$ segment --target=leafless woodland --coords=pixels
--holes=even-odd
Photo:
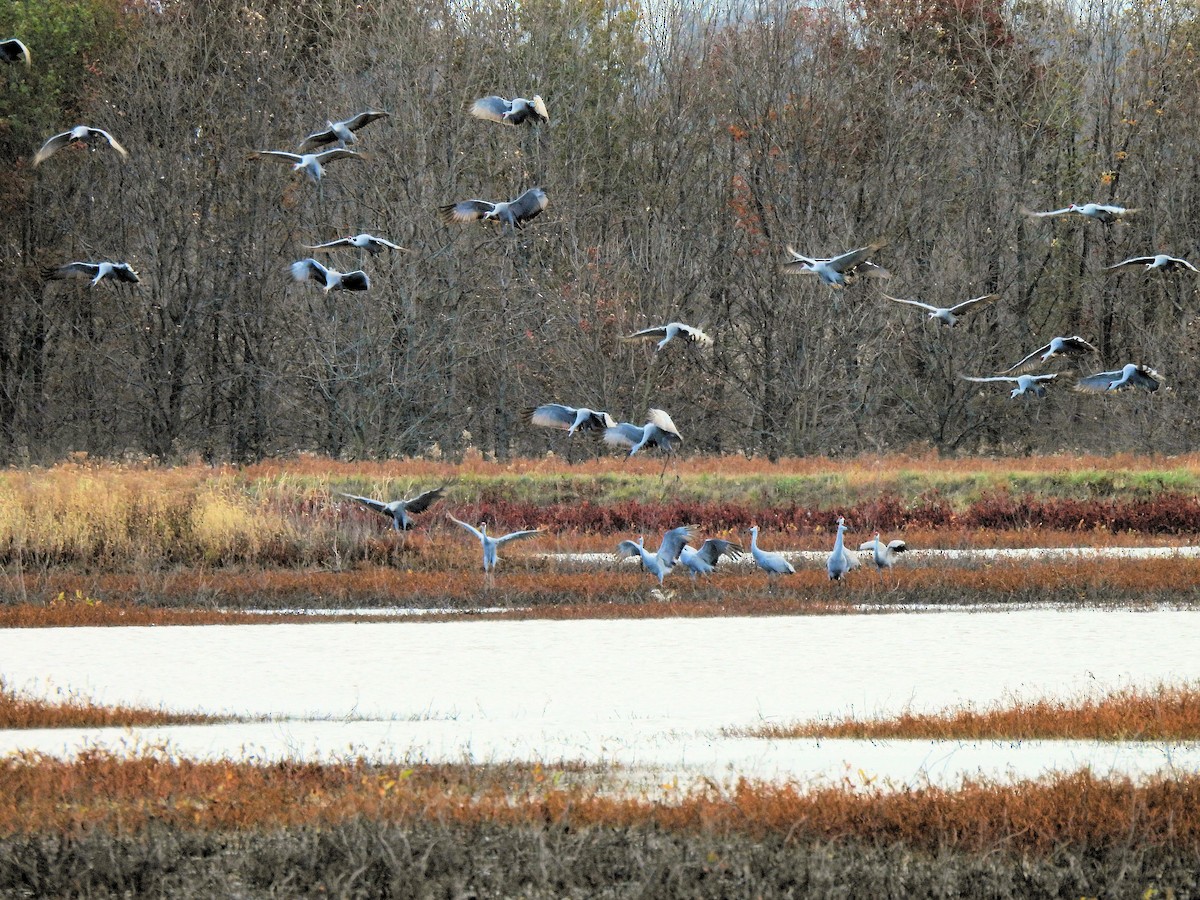
[[[361,0],[182,0],[121,5],[114,0],[50,0],[0,10],[0,30],[29,44],[34,64],[0,69],[0,462],[48,462],[71,452],[244,461],[307,450],[353,459],[480,449],[499,456],[564,450],[564,436],[525,423],[521,408],[554,400],[641,422],[648,405],[668,409],[685,438],[684,452],[847,453],[927,446],[949,453],[1191,449],[1198,433],[1196,276],[1103,270],[1117,260],[1162,251],[1195,258],[1200,217],[1200,20],[1195,2],[876,0],[677,5],[631,0]],[[1164,374],[1163,391],[1080,396],[1060,380],[1041,401],[957,378],[997,373],[1055,335],[1082,334],[1101,348],[1096,369],[1143,361]],[[367,162],[335,162],[318,187],[252,150],[293,150],[309,132],[371,106],[393,113],[358,134]],[[286,268],[312,244],[367,230],[410,249],[359,260],[356,250],[328,256],[339,269],[367,268],[370,291],[326,294],[291,280]],[[842,291],[780,272],[787,244],[827,257],[877,238],[890,241],[874,258],[893,273],[889,282],[864,280]],[[436,208],[467,197],[507,199],[536,184],[549,194],[549,209],[522,230],[442,223]],[[549,105],[549,125],[510,127],[473,119],[465,109],[483,94],[537,94]],[[61,151],[35,170],[30,157],[46,137],[81,122],[110,130],[131,152],[128,161],[102,149]],[[99,259],[128,260],[143,278],[138,286],[42,280],[42,267]],[[950,330],[882,297],[880,291],[944,304],[995,291],[1002,298]],[[675,319],[700,325],[716,339],[713,348],[622,344],[621,334]],[[1139,209],[1127,222],[1107,226],[1078,216],[1033,220],[1020,212],[1095,200]],[[574,454],[612,452],[577,434]]]

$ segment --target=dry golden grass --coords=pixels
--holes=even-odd
[[[200,714],[172,713],[167,711],[124,706],[102,706],[80,697],[66,697],[56,703],[24,695],[10,689],[0,679],[0,729],[78,728],[85,727],[127,727],[213,723],[227,720]]]
[[[1200,776],[1185,776],[1136,784],[1126,779],[1102,779],[1085,772],[1012,785],[968,781],[958,790],[931,788],[895,791],[847,786],[808,791],[795,787],[741,782],[728,793],[707,786],[683,792],[667,787],[643,796],[616,795],[582,773],[541,767],[380,766],[354,761],[335,765],[199,763],[150,757],[123,759],[100,752],[85,752],[77,761],[65,762],[33,755],[0,761],[0,834],[73,832],[98,825],[133,833],[152,824],[207,829],[266,829],[334,824],[360,818],[392,822],[487,823],[579,828],[644,826],[710,832],[778,833],[797,841],[854,839],[936,850],[1046,852],[1069,845],[1093,850],[1134,845],[1200,850]]]
[[[1063,739],[1107,741],[1200,741],[1200,689],[1194,686],[1161,686],[1152,690],[1126,689],[1105,696],[1063,700],[1019,701],[979,710],[966,706],[932,714],[904,713],[896,717],[876,720],[848,718],[727,730],[730,735],[770,738],[934,739],[939,740],[1008,740]]]

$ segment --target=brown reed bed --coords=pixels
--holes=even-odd
[[[1152,689],[1123,689],[1104,695],[1062,700],[1016,700],[982,709],[966,706],[929,714],[908,712],[884,719],[840,718],[790,724],[768,724],[746,729],[726,729],[727,735],[781,739],[794,738],[901,739],[942,740],[1059,740],[1128,741],[1200,741],[1200,688],[1195,685],[1161,685]]]
[[[326,827],[357,819],[393,822],[579,828],[650,827],[669,831],[781,835],[796,842],[854,840],[872,844],[897,843],[928,851],[1047,853],[1064,846],[1087,847],[1096,852],[1131,845],[1200,850],[1200,776],[1188,775],[1135,782],[1125,778],[1101,778],[1086,771],[1013,784],[966,780],[960,788],[868,789],[840,786],[816,789],[741,781],[727,791],[706,784],[680,791],[668,786],[639,796],[610,791],[585,772],[525,765],[489,767],[376,765],[358,760],[326,765],[287,762],[267,765],[192,762],[148,755],[132,759],[87,750],[72,762],[33,755],[0,760],[0,817],[0,836],[21,833],[75,833],[89,828],[118,827],[127,833],[151,827],[234,830]]]
[[[12,690],[0,679],[0,729],[82,728],[87,727],[132,727],[165,725],[206,724],[229,721],[225,718],[191,713],[176,713],[163,710],[118,705],[110,706],[99,705],[85,698],[74,696],[65,696],[56,701],[43,700]]]

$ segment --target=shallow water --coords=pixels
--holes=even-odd
[[[161,742],[190,757],[325,758],[362,754],[386,759],[596,761],[727,781],[740,775],[822,782],[879,778],[896,783],[953,782],[964,775],[1019,776],[1089,764],[1101,771],[1145,772],[1200,765],[1198,745],[891,741],[768,741],[719,737],[719,728],[847,714],[884,715],[905,709],[934,710],[969,702],[982,706],[1009,697],[1075,696],[1125,686],[1200,680],[1200,613],[1185,611],[1028,610],[865,616],[576,621],[483,621],[0,630],[0,675],[9,686],[52,697],[59,689],[106,702],[287,719],[283,721],[152,729],[0,732],[0,752],[25,748],[67,755],[87,743]]]

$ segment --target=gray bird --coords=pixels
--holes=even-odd
[[[371,109],[359,113],[348,119],[336,122],[332,121],[327,122],[327,128],[309,135],[300,145],[299,150],[304,153],[333,142],[341,141],[343,146],[358,142],[355,132],[372,122],[390,116],[389,112]]]
[[[1200,270],[1195,266],[1185,259],[1171,256],[1167,254],[1158,254],[1149,256],[1143,256],[1130,258],[1105,268],[1110,271],[1141,264],[1147,271],[1156,270],[1168,273],[1183,269],[1200,274]]]
[[[305,245],[306,249],[317,250],[327,250],[342,247],[354,247],[374,255],[381,253],[385,249],[397,250],[407,252],[407,249],[384,238],[365,233],[361,233],[353,236],[333,240],[315,245]]]
[[[353,159],[362,160],[367,158],[354,151],[341,148],[337,148],[317,153],[299,154],[285,151],[269,150],[255,151],[249,155],[251,159],[260,159],[266,157],[273,157],[287,160],[293,163],[293,172],[304,172],[313,183],[319,183],[324,173],[323,165],[331,161],[341,159]]]
[[[497,202],[475,199],[462,201],[440,207],[441,218],[448,223],[466,223],[476,221],[498,221],[517,229],[543,212],[548,204],[548,198],[543,190],[535,187],[527,190],[515,199],[505,202]]]
[[[406,499],[402,499],[386,502],[362,496],[339,492],[341,496],[351,499],[391,519],[395,530],[405,531],[411,528],[413,524],[410,515],[423,512],[444,495],[445,487],[444,485]]]
[[[494,570],[499,560],[497,551],[500,546],[508,542],[534,536],[542,533],[541,529],[516,531],[497,537],[492,537],[487,534],[487,527],[486,523],[477,528],[447,513],[447,518],[472,534],[480,541],[483,553],[483,570],[487,578],[493,577]]]
[[[34,156],[33,165],[37,166],[59,150],[71,144],[78,144],[90,146],[103,142],[108,144],[124,158],[128,158],[128,152],[111,134],[104,130],[85,125],[78,125],[67,131],[53,136],[46,141]]]
[[[644,537],[640,536],[637,542],[625,540],[618,545],[617,552],[620,558],[638,557],[643,567],[657,578],[660,588],[666,575],[677,563],[684,547],[694,536],[694,526],[680,526],[665,533],[658,551],[652,555],[644,546]]]
[[[693,579],[699,574],[708,574],[714,571],[720,559],[725,556],[736,561],[745,555],[745,550],[739,545],[725,539],[707,539],[698,550],[686,545],[680,550],[679,563],[688,568]]]
[[[1025,214],[1036,217],[1053,217],[1075,213],[1097,220],[1105,224],[1110,224],[1124,217],[1139,212],[1139,210],[1108,204],[1091,203],[1079,204],[1072,203],[1067,207],[1055,210],[1038,212],[1025,210]]]
[[[28,68],[31,64],[31,54],[25,44],[16,38],[0,40],[0,61],[10,63],[23,62]]]
[[[702,347],[710,347],[713,343],[712,338],[698,328],[679,322],[673,322],[665,325],[646,328],[623,337],[622,341],[658,340],[656,351],[661,350],[674,338],[681,337],[690,343],[697,344]]]
[[[1080,336],[1055,337],[1047,344],[1031,353],[1001,374],[1014,375],[1023,374],[1037,368],[1057,357],[1075,357],[1098,352],[1097,348]]]
[[[684,440],[668,414],[663,410],[651,408],[648,412],[648,420],[645,425],[639,426],[624,422],[604,428],[603,439],[609,446],[631,447],[629,455],[633,455],[647,445],[654,445],[668,453],[675,452]]]
[[[1010,398],[1014,399],[1019,396],[1028,392],[1039,398],[1044,397],[1046,393],[1046,388],[1041,382],[1053,380],[1057,377],[1058,373],[1036,375],[1024,374],[1017,376],[997,376],[983,377],[961,376],[964,380],[977,383],[1000,382],[1015,383],[1016,387],[1010,392]]]
[[[782,265],[783,272],[790,274],[815,274],[825,283],[834,288],[841,288],[853,283],[861,276],[887,278],[891,276],[887,270],[870,261],[868,257],[886,245],[886,241],[881,240],[831,258],[815,258],[802,255],[791,246],[787,246],[787,251],[792,258]]]
[[[326,294],[331,290],[366,291],[370,286],[369,278],[363,270],[356,270],[344,273],[327,267],[310,257],[291,263],[290,272],[295,280],[302,283],[307,282],[318,284]]]
[[[1139,387],[1151,392],[1157,391],[1163,379],[1159,373],[1148,366],[1130,363],[1117,370],[1101,372],[1081,378],[1076,382],[1074,390],[1085,392],[1104,392],[1120,390],[1130,387]]]
[[[45,278],[58,280],[80,276],[91,277],[90,287],[94,287],[103,280],[110,278],[116,282],[135,284],[140,282],[139,276],[128,263],[98,262],[87,262],[77,261],[53,268],[44,268],[42,273]]]
[[[878,569],[890,569],[896,562],[900,554],[907,552],[907,546],[905,541],[897,539],[885,544],[880,541],[880,533],[876,532],[874,539],[863,543],[859,547],[860,551],[872,550],[872,558]]]
[[[511,125],[519,125],[527,121],[534,123],[545,123],[549,121],[548,112],[541,96],[535,94],[531,100],[519,97],[510,100],[494,95],[481,98],[475,101],[469,110],[474,117]]]
[[[794,574],[795,570],[791,563],[786,560],[781,554],[763,550],[758,545],[759,526],[755,525],[748,530],[751,537],[751,555],[756,565],[771,575],[780,574]]]
[[[570,436],[578,431],[598,431],[617,425],[615,419],[606,412],[592,410],[587,408],[575,408],[560,404],[545,404],[539,407],[525,409],[525,415],[533,425],[558,429],[565,429]]]
[[[943,326],[954,326],[959,320],[959,316],[975,306],[993,301],[998,298],[999,294],[989,294],[967,300],[950,307],[939,307],[919,301],[902,299],[890,296],[884,294],[885,299],[894,302],[918,307],[927,311],[929,320],[937,320]]]
[[[859,560],[846,551],[843,538],[846,528],[843,517],[839,517],[837,521],[837,534],[834,547],[827,561],[827,571],[830,580],[839,580],[859,565]]]

